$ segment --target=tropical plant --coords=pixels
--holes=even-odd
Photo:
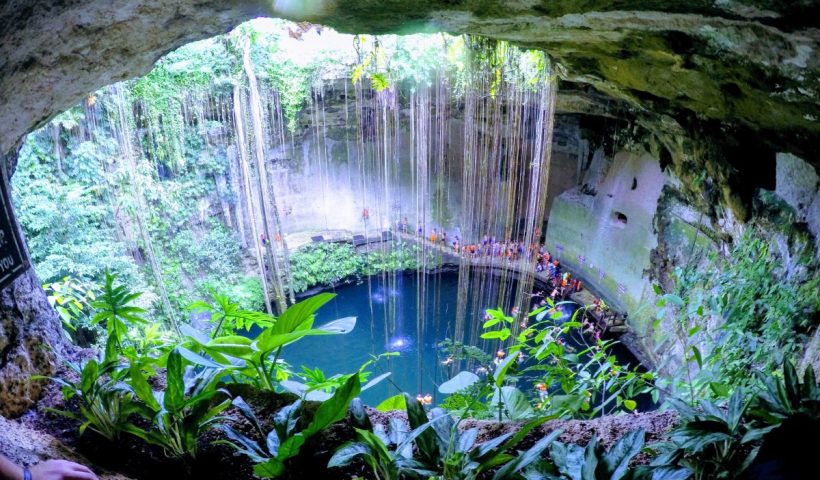
[[[800,352],[816,322],[811,322],[820,308],[820,277],[811,242],[796,233],[787,238],[758,223],[752,224],[740,238],[730,246],[726,255],[714,252],[689,265],[677,267],[673,276],[675,287],[666,294],[656,285],[656,293],[659,297],[656,325],[656,331],[670,331],[684,353],[684,358],[670,385],[677,396],[687,395],[691,401],[706,396],[717,398],[728,397],[734,387],[756,387],[757,378],[750,371],[771,371]],[[668,321],[661,329],[661,321]]]
[[[91,303],[95,301],[97,294],[96,287],[83,282],[65,276],[62,280],[43,284],[43,288],[47,295],[47,300],[60,316],[64,332],[76,344],[87,347],[94,343],[98,332],[89,324],[91,317]]]
[[[820,419],[820,388],[818,387],[813,367],[809,364],[804,373],[803,383],[799,382],[799,377],[795,368],[791,361],[787,361],[783,367],[783,379],[773,376],[761,376],[760,380],[764,388],[756,396],[750,408],[750,416],[767,424],[777,426],[787,418],[802,415],[816,420]]]
[[[432,409],[430,420],[420,402],[405,393],[404,397],[409,425],[412,431],[407,432],[399,419],[390,419],[390,429],[386,432],[380,425],[373,429],[357,428],[357,441],[348,443],[340,447],[329,462],[329,467],[339,467],[347,465],[360,456],[379,479],[397,479],[404,475],[412,478],[437,476],[448,479],[475,479],[497,467],[501,467],[494,479],[514,478],[538,459],[541,453],[561,432],[556,431],[545,437],[528,450],[516,457],[508,454],[532,429],[543,423],[546,419],[529,422],[516,432],[511,432],[477,445],[478,427],[459,432],[458,423],[441,408]],[[360,426],[366,426],[370,422],[360,422]],[[413,455],[413,444],[417,453]]]
[[[186,365],[180,348],[175,348],[168,356],[166,367],[166,388],[161,391],[153,391],[139,365],[131,365],[128,381],[140,402],[136,412],[151,423],[148,429],[130,423],[125,426],[125,430],[149,443],[160,447],[171,457],[196,457],[198,440],[203,432],[222,423],[225,419],[218,415],[232,403],[229,398],[219,401],[215,399],[229,396],[228,391],[216,387],[226,371],[219,368],[194,368],[190,365]]]
[[[276,478],[285,472],[287,460],[297,456],[306,441],[329,426],[343,419],[352,400],[359,394],[361,386],[357,375],[351,375],[345,383],[335,391],[333,395],[319,406],[310,422],[304,430],[296,431],[300,418],[302,401],[298,400],[278,411],[273,418],[273,429],[266,433],[250,406],[239,397],[234,399],[233,404],[253,427],[260,440],[256,440],[238,432],[228,425],[223,425],[222,430],[226,433],[228,440],[218,441],[231,446],[254,462],[254,473],[262,478]]]
[[[489,394],[487,406],[496,412],[496,419],[524,419],[539,415],[581,417],[593,417],[620,409],[631,411],[637,407],[636,397],[649,392],[657,399],[653,373],[640,371],[637,366],[631,367],[618,364],[616,357],[610,353],[615,341],[602,340],[596,336],[591,342],[588,338],[592,327],[587,321],[578,321],[585,316],[585,308],[577,308],[568,321],[559,322],[562,316],[560,309],[563,303],[556,304],[549,300],[547,306],[533,310],[522,320],[505,314],[499,309],[488,309],[482,339],[504,342],[512,339],[512,344],[499,352],[501,356],[490,370],[485,382],[493,387]],[[461,372],[452,380],[461,379],[456,387],[447,382],[441,386],[449,388],[441,393],[463,393],[474,384],[480,384],[481,379],[470,372]],[[517,385],[520,378],[534,378],[534,391],[539,392],[535,404]],[[576,339],[580,346],[572,348],[566,338]],[[471,382],[463,381],[468,376]]]
[[[620,439],[607,451],[594,435],[585,448],[574,444],[567,445],[560,442],[554,442],[550,447],[550,455],[554,465],[543,464],[540,478],[546,478],[550,479],[565,478],[572,480],[618,480],[624,478],[630,478],[633,473],[629,468],[629,463],[643,448],[645,440],[645,432],[641,429],[629,432]],[[561,476],[555,476],[555,467]]]
[[[232,302],[228,296],[221,294],[214,290],[209,291],[213,303],[208,303],[204,301],[196,301],[189,305],[188,309],[194,312],[200,313],[204,312],[210,314],[210,321],[215,325],[211,334],[212,339],[218,337],[223,331],[230,335],[235,335],[238,330],[250,331],[252,327],[266,328],[272,326],[275,318],[265,313],[242,309],[239,303]]]
[[[105,323],[109,339],[113,338],[117,345],[121,348],[126,337],[130,326],[146,323],[144,309],[133,304],[133,301],[141,296],[143,292],[133,292],[125,284],[114,285],[118,275],[106,271],[104,284],[101,293],[91,305],[97,311],[91,320],[92,324]]]
[[[759,446],[755,443],[772,428],[753,429],[742,420],[749,405],[745,400],[742,389],[735,389],[725,408],[721,408],[709,400],[701,400],[699,410],[675,398],[666,399],[679,413],[682,422],[670,433],[669,442],[660,446],[661,454],[651,462],[651,466],[669,475],[680,475],[675,478],[687,478],[692,474],[695,479],[736,478],[751,464],[758,452]]]
[[[290,380],[282,381],[283,386],[293,393],[303,396],[308,400],[326,400],[332,392],[339,388],[348,381],[350,376],[357,375],[362,385],[361,391],[366,391],[390,376],[392,372],[385,372],[368,381],[372,373],[366,369],[383,358],[398,356],[399,352],[386,352],[377,356],[373,356],[359,367],[356,373],[344,374],[336,374],[329,377],[320,369],[302,366],[302,371],[297,374],[305,380],[304,384]]]
[[[76,381],[69,378],[50,378],[61,386],[65,401],[75,398],[78,400],[78,413],[66,410],[47,409],[51,412],[76,420],[81,423],[79,430],[82,435],[88,428],[98,433],[108,440],[116,440],[128,424],[128,416],[137,410],[133,389],[124,381],[128,371],[119,363],[116,350],[115,338],[110,337],[105,349],[101,351],[96,359],[90,359],[81,364],[67,361],[66,364],[76,376]]]
[[[206,352],[218,363],[225,366],[231,366],[236,362],[236,373],[243,376],[261,388],[274,391],[279,381],[287,378],[287,372],[283,372],[280,357],[284,347],[306,336],[347,333],[355,327],[356,317],[348,317],[332,321],[317,328],[312,328],[316,311],[335,296],[334,294],[322,293],[292,305],[275,320],[272,325],[261,332],[255,340],[239,336],[225,336],[209,339],[191,329],[185,329],[193,348]]]

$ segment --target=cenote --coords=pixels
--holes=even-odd
[[[327,376],[355,371],[372,356],[394,351],[399,355],[380,360],[372,378],[384,372],[391,372],[388,378],[362,394],[363,401],[373,405],[390,396],[406,391],[421,396],[431,395],[435,404],[446,396],[438,392],[438,386],[464,367],[480,372],[481,366],[471,362],[447,362],[448,353],[438,345],[445,339],[455,339],[458,330],[462,342],[476,345],[489,352],[504,350],[502,342],[478,339],[487,307],[509,312],[513,308],[517,282],[513,277],[503,278],[493,272],[478,276],[470,282],[464,330],[456,329],[456,311],[458,307],[458,274],[451,272],[424,274],[402,272],[394,275],[375,275],[365,280],[328,289],[337,296],[317,312],[315,323],[319,325],[343,317],[357,317],[357,324],[352,332],[342,335],[306,337],[298,343],[284,349],[283,355],[292,366],[319,367]],[[638,360],[622,345],[617,344],[610,350],[622,366],[638,366]],[[572,347],[580,350],[593,340],[588,336],[583,342],[578,331],[563,336]],[[567,321],[579,305],[569,302],[559,307],[564,315],[555,323]],[[522,388],[535,391],[535,382],[530,378],[521,378]],[[639,403],[640,410],[646,410],[654,404],[644,395]],[[420,336],[417,321],[422,317],[425,323]]]
[[[442,480],[624,478],[726,479],[803,478],[790,472],[759,473],[812,460],[808,439],[820,432],[820,393],[813,370],[820,365],[820,178],[817,173],[819,2],[739,0],[709,2],[266,0],[93,1],[8,0],[0,4],[0,384],[0,478],[43,478],[44,460],[70,452],[73,460],[124,478]]]

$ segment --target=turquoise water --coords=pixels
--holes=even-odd
[[[386,380],[361,394],[366,404],[375,405],[388,397],[404,391],[416,395],[432,395],[434,403],[442,401],[444,395],[437,392],[438,386],[460,369],[459,365],[444,366],[442,362],[446,355],[437,349],[437,344],[446,338],[454,336],[458,291],[458,275],[454,273],[428,274],[422,283],[414,272],[386,278],[375,276],[362,283],[343,286],[332,291],[338,296],[319,310],[315,325],[349,316],[358,317],[354,331],[344,335],[306,337],[284,349],[283,358],[298,372],[302,366],[321,369],[326,376],[354,372],[373,355],[389,352],[398,352],[399,356],[380,360],[371,370],[374,377],[385,372],[392,372]],[[464,338],[469,339],[474,329],[481,329],[485,309],[501,307],[506,313],[511,311],[517,283],[513,278],[502,281],[498,276],[480,275],[468,287],[468,303]],[[634,365],[638,363],[625,347],[618,345],[612,351],[621,362]],[[489,353],[499,348],[496,343],[477,344]],[[424,317],[424,332],[417,332],[417,318]],[[579,345],[578,339],[568,338],[570,344]]]
[[[416,273],[397,275],[394,281],[375,276],[360,284],[343,286],[333,291],[338,295],[318,312],[315,326],[345,316],[357,316],[357,324],[353,331],[344,335],[308,337],[287,347],[283,353],[285,360],[297,370],[303,365],[322,369],[327,376],[355,371],[373,355],[389,352],[398,352],[399,356],[380,360],[374,369],[373,377],[389,370],[391,377],[361,395],[366,404],[377,404],[389,396],[405,391],[412,394],[432,395],[439,402],[443,396],[437,392],[438,385],[450,378],[450,367],[445,368],[442,364],[443,357],[437,351],[436,345],[446,338],[454,336],[458,286],[458,274],[446,273],[427,275],[421,290]],[[474,313],[473,301],[468,301],[465,339],[483,322],[483,309],[501,307],[507,311],[511,310],[516,284],[514,280],[500,281],[496,276],[492,282],[469,286],[470,299],[475,293],[479,302],[498,303],[495,299],[502,298],[501,305],[481,305],[480,313]],[[424,318],[424,330],[421,336],[417,329],[417,320],[421,314]],[[395,318],[395,330],[390,322],[384,320]],[[505,293],[499,295],[499,288]]]

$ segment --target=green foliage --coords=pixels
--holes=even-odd
[[[105,323],[109,338],[114,338],[118,346],[122,345],[130,326],[146,323],[144,316],[145,310],[132,303],[141,296],[143,292],[133,292],[125,285],[114,286],[117,275],[106,272],[104,285],[99,296],[91,305],[97,311],[91,320],[92,324]]]
[[[302,402],[298,401],[280,410],[273,418],[273,429],[266,434],[261,427],[260,423],[250,407],[240,398],[234,399],[234,404],[253,427],[260,440],[255,440],[236,431],[228,426],[222,426],[229,440],[224,442],[230,445],[242,454],[247,455],[255,464],[253,473],[262,478],[276,478],[285,472],[285,462],[299,454],[301,448],[307,440],[332,424],[343,419],[351,402],[360,392],[360,383],[357,375],[351,375],[344,384],[335,391],[334,395],[320,405],[307,427],[301,431],[295,431],[300,419],[299,413]]]
[[[337,374],[327,377],[321,369],[302,366],[301,372],[297,374],[304,380],[304,384],[288,380],[286,388],[295,393],[303,395],[310,400],[325,400],[330,393],[343,386],[348,381],[350,376],[357,375],[362,386],[360,391],[366,391],[387,378],[391,372],[384,373],[368,381],[372,372],[368,371],[369,367],[383,358],[398,356],[399,352],[389,352],[370,357],[355,373],[345,374]]]
[[[548,306],[530,312],[523,323],[499,310],[489,309],[483,326],[484,332],[481,336],[484,340],[512,341],[504,353],[505,358],[488,367],[490,374],[484,382],[493,388],[487,402],[487,408],[495,411],[499,421],[505,418],[513,420],[541,416],[593,417],[619,410],[633,411],[637,405],[635,399],[639,394],[654,392],[654,374],[618,364],[616,357],[610,351],[615,342],[596,339],[592,341],[586,340],[593,327],[584,320],[585,308],[576,309],[571,320],[561,323],[560,305],[549,302]],[[518,378],[536,376],[533,391],[539,393],[536,404],[517,386]],[[572,348],[563,340],[570,336],[583,341],[580,349]],[[520,362],[519,358],[527,358],[528,362]]]
[[[116,440],[126,428],[129,415],[138,409],[134,401],[134,392],[124,380],[128,371],[120,365],[116,353],[115,337],[110,337],[106,349],[100,352],[99,358],[88,360],[81,364],[65,362],[76,377],[52,378],[61,387],[65,400],[77,399],[79,412],[49,409],[49,411],[62,415],[80,422],[80,435],[89,428],[109,440]]]
[[[48,302],[57,312],[60,316],[64,332],[77,345],[87,347],[93,344],[99,334],[90,323],[92,310],[91,303],[95,301],[98,292],[94,286],[66,277],[60,281],[43,284],[43,288],[46,293]]]
[[[343,279],[359,275],[362,271],[362,259],[357,253],[352,245],[347,243],[312,243],[290,254],[290,261],[293,280],[292,288],[296,292],[302,292],[315,285],[330,285]]]
[[[811,329],[816,327],[816,313],[820,308],[820,275],[811,246],[798,239],[777,241],[778,234],[772,235],[752,226],[736,243],[725,258],[714,253],[700,270],[694,267],[676,269],[676,290],[660,297],[657,326],[664,317],[674,320],[675,338],[686,353],[685,362],[671,386],[676,391],[693,399],[704,395],[725,396],[735,387],[747,387],[757,380],[749,371],[769,371],[800,353]],[[710,330],[705,326],[716,323],[718,327]]]
[[[187,97],[200,94],[211,85],[215,78],[230,78],[233,67],[223,44],[219,39],[211,39],[190,44],[170,53],[161,59],[148,74],[130,83],[130,93],[141,103],[146,120],[151,124],[152,128],[146,141],[146,149],[156,161],[175,168],[184,164],[187,155],[192,155],[186,149],[184,138],[185,119],[182,111],[183,103]]]
[[[752,415],[770,425],[777,425],[787,418],[794,416],[801,415],[814,419],[820,419],[820,390],[818,386],[813,367],[809,364],[804,373],[803,383],[800,382],[799,377],[793,364],[789,361],[784,364],[782,379],[772,376],[761,376],[763,390],[758,393],[752,407]]]
[[[102,170],[97,158],[80,160],[73,150],[66,148],[64,163],[86,165],[88,173],[83,176],[84,169],[73,167],[68,175],[61,173],[59,159],[54,156],[50,138],[43,129],[28,136],[27,141],[21,149],[15,174],[12,179],[12,193],[16,211],[26,237],[32,261],[36,267],[40,279],[46,283],[58,282],[67,276],[82,283],[101,281],[106,270],[117,272],[131,284],[144,285],[135,263],[126,253],[126,246],[117,240],[118,236],[110,222],[114,215],[110,205],[100,198],[105,193],[98,183]]]
[[[670,434],[670,442],[662,446],[662,454],[653,460],[651,466],[669,471],[686,470],[692,472],[697,479],[716,478],[736,478],[751,464],[758,452],[759,446],[752,446],[765,432],[753,430],[743,419],[749,404],[745,399],[742,389],[736,389],[729,400],[727,408],[721,408],[711,401],[705,400],[700,401],[700,410],[696,410],[683,402],[673,399],[667,400],[677,409],[682,421]]]
[[[332,285],[347,278],[359,280],[363,277],[386,272],[415,269],[419,268],[418,247],[400,243],[388,251],[357,252],[350,243],[311,243],[290,254],[290,261],[293,278],[293,290],[298,293],[318,285]]]
[[[571,480],[618,480],[624,478],[629,478],[632,473],[629,469],[629,463],[643,447],[646,433],[642,430],[636,430],[626,434],[607,451],[599,444],[596,435],[592,438],[585,448],[575,445],[566,445],[555,441],[550,447],[550,456],[561,476],[557,478],[567,478]],[[551,466],[547,466],[547,470],[552,470]],[[547,478],[556,478],[551,476]]]
[[[287,378],[287,372],[283,372],[280,362],[280,356],[284,347],[306,336],[348,333],[355,327],[356,317],[349,317],[329,322],[317,328],[313,328],[315,313],[320,307],[333,298],[333,294],[324,293],[306,299],[291,306],[269,327],[264,329],[255,340],[239,336],[222,336],[210,339],[190,329],[186,329],[187,338],[192,347],[209,355],[218,363],[225,366],[238,365],[236,373],[244,377],[259,387],[274,391],[279,381]],[[203,364],[211,364],[209,360]]]
[[[389,432],[385,432],[380,426],[370,431],[357,427],[357,440],[340,446],[328,464],[329,468],[345,466],[357,458],[361,458],[378,477],[384,479],[440,477],[454,480],[479,478],[494,468],[501,467],[494,478],[517,478],[518,473],[528,468],[562,431],[556,430],[516,457],[508,454],[531,430],[541,424],[545,419],[529,422],[516,432],[510,432],[476,446],[478,428],[472,428],[460,433],[457,423],[443,409],[433,409],[430,420],[419,402],[405,392],[404,397],[411,432],[407,433],[399,420],[392,417]]]
[[[226,228],[223,223],[213,220],[208,220],[203,231],[199,232],[189,229],[183,230],[169,240],[169,251],[173,257],[186,260],[181,265],[188,276],[195,278],[205,272],[209,275],[219,278],[228,278],[234,275],[241,258],[241,251],[240,246],[233,233]],[[185,212],[184,221],[189,221],[189,213]]]
[[[187,366],[180,349],[174,349],[168,357],[166,372],[166,389],[162,391],[153,391],[139,367],[132,364],[128,381],[140,402],[137,412],[152,424],[150,429],[145,429],[132,423],[125,426],[125,430],[151,444],[161,447],[169,455],[175,457],[196,457],[198,440],[204,431],[221,423],[224,419],[218,415],[232,403],[228,398],[218,403],[215,398],[228,396],[227,392],[216,387],[225,370],[217,368],[202,368],[198,371],[191,366]]]
[[[275,320],[272,316],[261,312],[242,309],[239,304],[231,301],[229,297],[212,290],[210,294],[213,303],[207,303],[203,301],[198,301],[189,305],[187,309],[199,313],[210,313],[210,321],[215,325],[211,335],[212,339],[218,337],[224,332],[228,335],[235,335],[238,330],[250,331],[252,327],[266,328],[271,326]]]
[[[464,361],[486,366],[490,364],[492,360],[492,356],[481,349],[477,347],[446,338],[438,343],[437,347],[442,353],[447,363],[454,362],[460,362]]]

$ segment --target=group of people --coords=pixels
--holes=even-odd
[[[434,228],[428,237],[433,244],[440,244],[445,247],[451,247],[454,253],[474,259],[481,258],[499,258],[511,261],[517,261],[523,258],[535,260],[535,270],[539,273],[546,272],[552,289],[550,296],[553,300],[565,298],[569,294],[583,290],[582,280],[572,278],[571,273],[563,271],[559,260],[549,252],[544,244],[528,244],[522,241],[509,240],[497,241],[495,236],[484,235],[481,241],[476,243],[462,244],[458,235],[454,235],[449,245],[446,231]],[[407,233],[409,229],[408,220],[406,216],[402,221],[398,222],[399,231]],[[420,225],[417,231],[418,237],[424,237],[424,230]],[[536,236],[540,236],[540,230],[535,230]]]

